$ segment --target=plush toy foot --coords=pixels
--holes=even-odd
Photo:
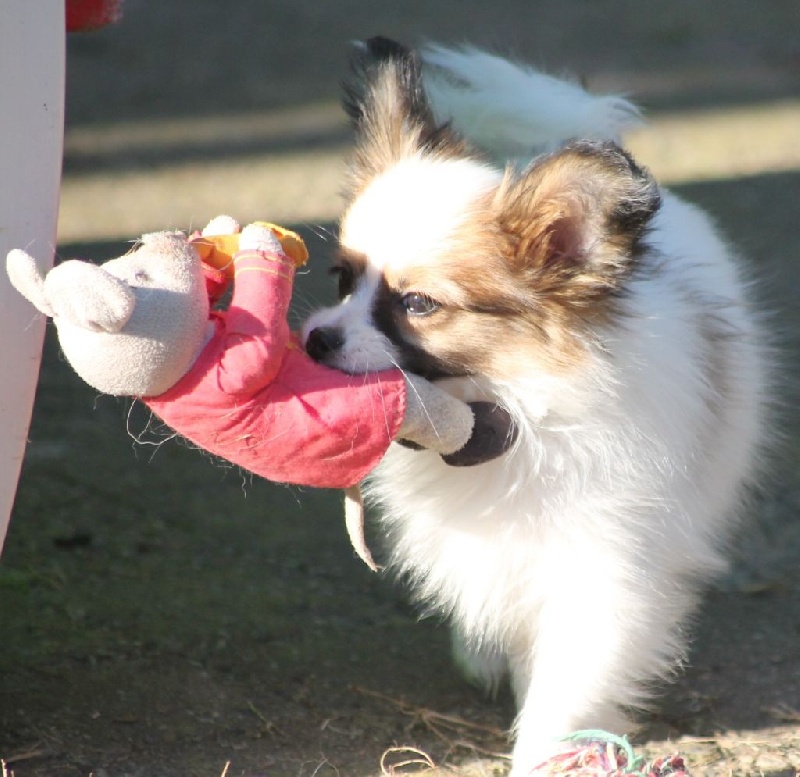
[[[241,234],[240,242],[239,246],[240,250],[253,250],[283,256],[284,252],[278,237],[266,226],[257,223],[253,223],[245,227]]]
[[[516,441],[516,428],[509,413],[499,406],[489,402],[467,402],[475,417],[475,422],[470,440],[459,450],[450,454],[442,455],[442,459],[450,466],[472,466],[490,461],[507,452]]]
[[[202,231],[203,237],[211,237],[236,234],[240,232],[240,225],[233,217],[225,215],[221,215],[214,218],[206,225]]]

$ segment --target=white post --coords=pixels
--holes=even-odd
[[[45,321],[10,285],[5,269],[5,257],[11,248],[24,248],[48,269],[52,264],[55,245],[63,144],[65,49],[65,0],[3,0],[0,15],[0,551],[7,529],[26,443],[39,369]]]

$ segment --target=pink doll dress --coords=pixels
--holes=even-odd
[[[159,396],[142,398],[149,408],[176,432],[202,448],[271,481],[320,487],[343,488],[357,484],[377,465],[400,428],[406,409],[406,384],[399,369],[363,375],[348,375],[312,361],[288,327],[287,314],[294,278],[294,264],[287,256],[251,250],[236,253],[233,296],[227,311],[210,313],[215,331],[190,370],[175,386]]]

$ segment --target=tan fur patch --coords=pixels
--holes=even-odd
[[[415,291],[439,301],[441,308],[429,316],[407,317],[398,324],[403,336],[454,370],[510,378],[532,361],[549,371],[572,370],[582,362],[596,326],[614,315],[628,278],[637,269],[645,225],[659,203],[654,184],[617,149],[601,145],[572,147],[547,158],[520,176],[509,173],[494,195],[476,204],[469,226],[451,240],[446,253],[428,257],[426,263],[394,275],[387,267],[386,282],[399,294]]]
[[[500,227],[511,243],[514,261],[527,273],[542,296],[574,309],[592,309],[620,290],[636,264],[644,228],[660,202],[654,183],[620,150],[610,144],[576,144],[543,160],[518,177],[507,175],[495,201]]]
[[[407,61],[389,61],[380,63],[367,86],[361,107],[362,115],[357,125],[358,141],[349,169],[345,195],[351,200],[358,196],[374,178],[399,160],[421,153],[434,158],[463,158],[473,153],[462,139],[447,127],[437,125],[426,102],[420,99],[418,92],[421,88],[417,63],[412,58]]]

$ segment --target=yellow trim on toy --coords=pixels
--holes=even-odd
[[[233,277],[233,257],[239,250],[240,233],[233,234],[212,236],[201,236],[190,240],[193,246],[204,263],[221,271],[229,277]],[[284,251],[297,267],[304,265],[308,259],[308,251],[303,240],[297,233],[274,224],[260,221],[255,223],[271,230],[279,240]]]
[[[254,222],[260,226],[270,229],[278,238],[284,251],[294,262],[296,267],[302,266],[307,262],[309,255],[307,248],[302,238],[295,232],[275,224],[262,221]]]

